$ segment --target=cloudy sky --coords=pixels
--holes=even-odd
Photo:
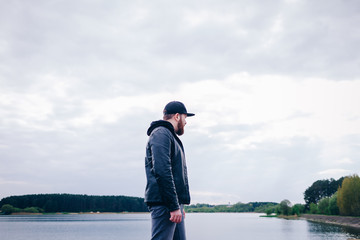
[[[100,195],[125,195],[143,197],[145,184],[144,161],[147,129],[152,121],[162,118],[162,109],[168,101],[177,100],[184,102],[188,110],[197,114],[187,120],[185,135],[181,136],[186,151],[193,203],[216,203],[289,200],[294,203],[303,203],[303,192],[316,180],[334,178],[359,173],[360,161],[360,2],[356,0],[289,0],[161,1],[35,0],[0,1],[0,198],[15,195],[42,193],[66,193]]]

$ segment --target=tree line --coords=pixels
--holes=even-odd
[[[27,212],[42,212],[46,213],[63,212],[144,212],[148,211],[143,198],[123,196],[97,196],[89,195],[67,194],[35,194],[31,195],[12,196],[1,199],[0,204],[2,212],[9,215],[12,212],[22,211]]]
[[[233,205],[221,205],[199,204],[187,206],[185,208],[187,212],[265,212],[269,215],[273,213],[280,215],[299,215],[303,213],[352,216],[360,216],[360,178],[357,174],[351,176],[339,178],[338,180],[332,179],[318,180],[305,190],[304,195],[305,204],[298,204],[292,205],[290,201],[285,199],[279,203],[271,202],[263,202],[237,203]],[[60,212],[144,212],[148,211],[143,198],[123,196],[100,196],[67,194],[35,194],[31,195],[13,196],[4,198],[0,200],[1,212],[4,214],[10,214],[14,212],[49,213]]]
[[[337,180],[331,179],[319,180],[315,182],[309,187],[308,187],[304,193],[305,204],[295,204],[293,207],[289,200],[283,200],[277,208],[267,209],[266,213],[271,214],[272,212],[283,215],[292,215],[296,214],[299,215],[303,213],[332,215],[355,216],[360,216],[360,177],[355,174],[351,176],[342,177]]]
[[[352,176],[342,177],[337,180],[332,178],[330,179],[318,180],[305,190],[304,195],[305,204],[297,204],[293,205],[289,200],[285,199],[279,203],[271,202],[263,202],[237,203],[233,205],[221,205],[199,204],[184,207],[187,212],[264,212],[268,215],[274,214],[277,215],[300,215],[304,213],[317,214],[333,215],[356,216],[360,216],[360,179],[358,175],[354,175]]]
[[[226,205],[218,205],[202,204],[198,204],[187,206],[185,206],[186,213],[187,212],[211,212],[209,213],[216,212],[265,212],[266,209],[274,207],[278,205],[278,203],[272,202],[254,202],[244,203],[238,202],[238,203],[231,205],[230,204]]]

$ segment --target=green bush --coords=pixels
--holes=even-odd
[[[316,214],[318,212],[317,205],[315,203],[311,203],[310,206],[310,213],[312,214]]]
[[[336,193],[330,198],[329,203],[329,211],[331,215],[339,215],[339,209],[337,203],[337,193]]]
[[[300,216],[301,213],[304,213],[305,206],[301,204],[296,204],[292,207],[291,211],[293,216],[294,215],[297,214],[295,215]]]
[[[281,202],[279,205],[279,210],[282,215],[289,215],[291,212],[291,202],[288,200],[286,199],[282,201]]]
[[[266,211],[266,215],[268,215],[268,216],[272,214],[274,211],[274,209],[273,208],[270,208],[266,209],[265,213]]]
[[[323,198],[319,201],[318,206],[318,213],[321,214],[329,215],[330,213],[329,208],[329,204],[330,198],[326,197],[324,198]]]
[[[340,187],[338,191],[337,202],[340,212],[341,215],[354,216],[360,216],[360,178],[358,175],[354,174],[353,176],[347,177],[344,180],[341,187]]]
[[[15,209],[12,205],[8,204],[4,204],[1,208],[1,212],[4,214],[8,215],[14,212],[16,212],[16,207]]]
[[[24,212],[29,213],[39,213],[40,212],[38,208],[34,207],[28,207],[24,209]]]

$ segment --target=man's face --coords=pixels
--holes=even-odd
[[[180,136],[184,134],[184,128],[186,124],[186,117],[187,117],[185,114],[181,114],[180,116],[180,120],[178,121],[176,134]]]

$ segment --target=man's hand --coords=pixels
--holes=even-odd
[[[171,221],[175,223],[180,223],[182,219],[182,214],[180,209],[170,212],[170,221]]]

